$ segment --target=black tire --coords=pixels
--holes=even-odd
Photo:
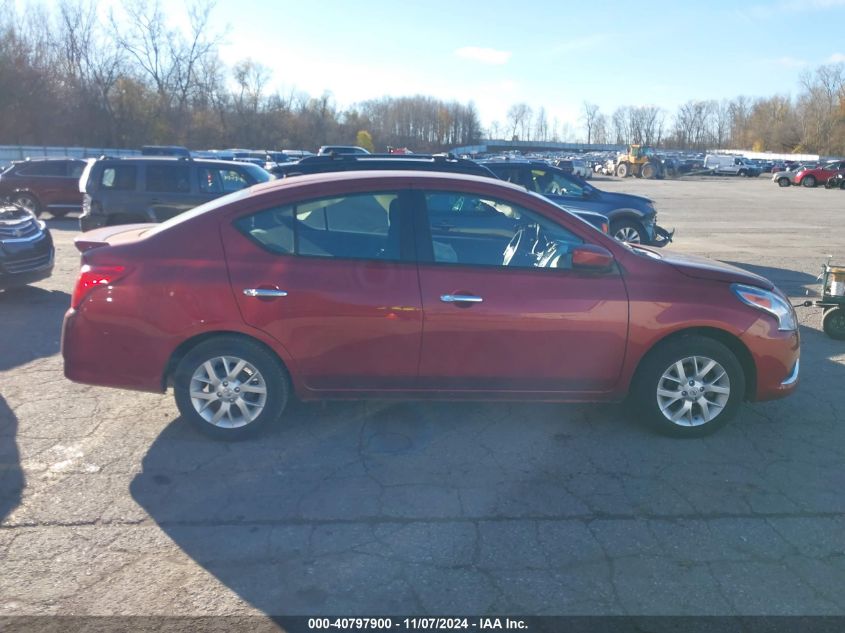
[[[182,417],[203,433],[216,439],[231,441],[250,437],[280,418],[289,400],[290,388],[290,379],[283,365],[277,356],[255,341],[235,336],[219,336],[201,343],[189,351],[178,364],[173,379],[175,400]],[[207,397],[197,401],[207,403],[208,415],[213,416],[222,409],[235,411],[235,417],[246,417],[239,414],[250,407],[258,409],[254,419],[248,421],[225,419],[228,414],[223,415],[218,424],[204,418],[195,407],[191,392],[192,381],[195,389],[207,383],[194,380],[194,376],[209,361],[216,370],[226,367],[220,374],[224,374],[232,368],[218,361],[224,357],[243,360],[249,365],[233,379],[203,388]],[[258,410],[260,394],[240,392],[240,386],[249,385],[256,389],[265,388],[265,397]],[[226,400],[214,397],[222,394],[232,398],[237,408]],[[258,372],[252,374],[246,373],[249,366]]]
[[[617,177],[624,178],[629,175],[628,163],[620,163],[616,168],[615,173]]]
[[[825,310],[822,321],[823,331],[831,338],[838,340],[845,340],[845,309],[841,307]]]
[[[629,219],[624,219],[610,223],[610,235],[620,241],[626,241],[633,243],[646,244],[648,241],[648,237],[642,225],[635,220]],[[632,232],[636,232],[636,237],[632,237]]]
[[[51,209],[50,212],[53,218],[58,219],[64,218],[71,210],[65,209],[54,209],[56,210]]]
[[[648,179],[652,179],[656,178],[658,170],[657,170],[656,166],[650,163],[645,163],[641,168],[641,174],[643,178]]]
[[[787,187],[791,186],[791,182],[789,178],[787,177],[780,177],[777,182],[778,186],[781,187]]]
[[[690,335],[672,339],[660,344],[648,354],[642,362],[632,385],[631,399],[642,419],[662,434],[683,438],[700,437],[711,434],[729,422],[736,414],[745,394],[745,375],[737,358],[725,345],[711,338],[695,335]],[[702,369],[701,361],[715,361],[717,367],[707,372],[690,387],[686,382],[674,381],[665,377],[681,360],[686,376],[695,376],[695,368]],[[678,382],[678,392],[685,395],[674,400],[667,398],[663,404],[668,414],[661,409],[658,392],[669,388]],[[684,411],[688,408],[689,414],[674,422],[666,416]],[[708,420],[700,403],[702,399],[707,401],[708,415],[714,416]],[[709,388],[727,389],[729,393],[710,393]],[[687,393],[691,400],[698,395],[698,400],[687,402]],[[693,358],[697,358],[698,366],[691,362]],[[708,387],[709,380],[714,383]]]
[[[845,179],[843,179],[839,184],[839,188],[843,190],[845,190]]]
[[[806,175],[802,180],[801,184],[805,187],[811,188],[815,187],[817,183],[815,177],[811,175]]]
[[[19,193],[12,195],[10,199],[12,203],[18,206],[31,211],[34,215],[39,216],[42,210],[40,203],[36,197],[27,193]]]
[[[744,169],[740,169],[742,170],[739,170],[738,175],[742,177],[746,177],[748,176],[748,172]]]

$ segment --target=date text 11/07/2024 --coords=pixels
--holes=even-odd
[[[400,619],[384,618],[308,618],[308,630],[398,630],[402,631],[423,630],[528,630],[528,625],[524,620],[518,619],[494,617],[466,618],[422,617]]]

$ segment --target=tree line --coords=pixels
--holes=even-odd
[[[778,95],[754,99],[744,96],[722,100],[692,100],[680,105],[673,114],[658,106],[621,106],[607,116],[596,104],[585,101],[582,105],[580,120],[583,125],[583,134],[579,135],[570,127],[549,126],[544,108],[535,112],[525,103],[514,104],[508,111],[506,126],[494,121],[490,132],[507,134],[507,138],[526,140],[578,142],[625,145],[636,143],[668,148],[705,150],[723,148],[746,149],[784,153],[816,153],[822,155],[845,155],[845,63],[833,63],[802,73],[797,97]]]
[[[382,97],[340,109],[329,92],[315,97],[293,89],[286,92],[269,90],[271,71],[250,57],[227,67],[218,54],[226,33],[212,29],[213,0],[196,0],[186,7],[187,29],[173,28],[160,0],[122,0],[103,17],[95,0],[60,0],[49,8],[31,4],[19,10],[15,0],[0,1],[0,144],[135,147],[145,144],[181,144],[193,148],[237,147],[314,149],[320,145],[365,142],[383,151],[386,146],[408,147],[416,151],[438,151],[460,145],[474,145],[483,137],[529,140],[627,144],[638,143],[682,149],[743,148],[761,151],[845,154],[845,63],[825,65],[801,75],[797,95],[689,101],[672,113],[658,106],[622,106],[606,114],[595,104],[584,101],[578,124],[550,119],[545,109],[518,102],[508,110],[505,122],[494,121],[483,130],[475,105],[425,96]]]
[[[179,144],[194,148],[221,148],[230,147],[314,149],[323,144],[350,144],[362,137],[384,152],[385,146],[410,147],[417,151],[439,151],[448,147],[476,143],[483,133],[475,106],[423,96],[381,98],[341,109],[328,92],[316,98],[294,89],[286,93],[269,91],[270,69],[252,59],[243,59],[227,69],[218,52],[226,34],[212,30],[213,1],[199,0],[187,7],[188,29],[175,29],[160,0],[125,0],[102,17],[95,0],[61,0],[49,9],[32,4],[19,11],[14,0],[0,1],[0,143],[71,146],[136,147],[145,144]]]

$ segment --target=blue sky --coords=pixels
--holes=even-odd
[[[340,107],[382,95],[428,94],[445,99],[475,102],[485,125],[496,119],[503,124],[510,104],[524,101],[535,109],[544,106],[550,115],[577,128],[582,101],[596,102],[607,115],[620,105],[660,105],[671,112],[686,100],[797,93],[800,72],[827,62],[845,60],[845,0],[795,0],[764,3],[747,0],[693,2],[533,1],[505,1],[261,0],[219,0],[214,15],[217,28],[228,25],[227,41],[221,52],[228,65],[249,56],[272,69],[272,88],[302,90],[314,95],[330,90]]]

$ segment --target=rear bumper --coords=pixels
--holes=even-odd
[[[69,309],[65,315],[62,329],[61,346],[65,376],[74,382],[152,392],[163,392],[162,373],[169,356],[166,350],[152,339],[139,336],[138,329],[126,329],[113,322],[105,321],[86,315],[84,302],[81,310]],[[126,362],[129,357],[133,362]]]

